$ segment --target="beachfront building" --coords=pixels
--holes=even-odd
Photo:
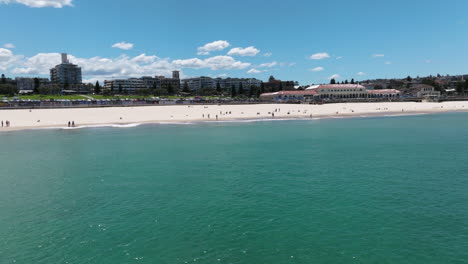
[[[234,87],[237,91],[242,86],[243,89],[249,89],[252,87],[261,87],[263,81],[253,78],[214,78],[203,76],[200,77],[190,78],[182,80],[183,85],[186,84],[190,91],[198,91],[201,89],[215,89],[219,86],[222,90],[229,91]]]
[[[270,76],[269,81],[264,83],[264,87],[265,91],[276,92],[276,91],[289,90],[294,90],[295,84],[295,82],[293,81],[283,81],[275,79],[273,76]]]
[[[172,78],[168,78],[164,76],[160,76],[150,77],[146,76],[141,78],[143,82],[146,89],[165,89],[169,91],[180,91],[181,82],[180,81],[180,75],[179,71],[173,71],[172,74]]]
[[[255,78],[216,78],[215,81],[217,86],[219,84],[220,88],[226,90],[230,90],[233,86],[238,91],[242,84],[242,89],[249,89],[252,87],[261,87],[262,83],[262,81]]]
[[[168,78],[164,76],[157,76],[153,77],[149,76],[145,76],[140,78],[118,79],[110,80],[105,80],[104,84],[104,88],[110,91],[117,92],[122,91],[122,93],[137,93],[143,89],[153,90],[160,89],[164,89],[176,92],[180,90],[180,86],[179,71],[172,71],[172,78]]]
[[[269,101],[304,101],[313,98],[317,96],[317,91],[313,90],[300,90],[292,91],[294,90],[290,90],[288,91],[280,91],[268,93],[264,93],[260,95],[260,100]]]
[[[16,77],[15,79],[18,89],[21,93],[33,92],[35,88],[39,89],[38,88],[42,86],[47,85],[50,83],[49,79],[45,78],[36,78],[20,77]],[[36,87],[36,83],[39,87]]]
[[[320,98],[367,98],[367,91],[365,87],[361,85],[353,84],[326,84],[324,85],[315,85],[308,88],[305,90],[316,90]]]
[[[288,91],[281,91],[261,94],[259,98],[263,100],[286,101],[290,100],[305,101],[329,99],[334,100],[357,99],[379,99],[377,98],[386,99],[395,99],[400,97],[400,91],[393,89],[367,90],[364,86],[353,84],[328,84],[324,85],[314,85],[302,91],[298,90]]]
[[[430,85],[423,84],[419,84],[411,87],[408,92],[409,92],[409,95],[420,98],[427,97],[440,97],[441,93],[440,91],[436,91],[434,87]]]
[[[395,99],[400,97],[401,93],[399,90],[393,89],[379,89],[375,90],[367,90],[367,98],[378,98],[391,99]]]
[[[216,87],[216,82],[213,78],[204,76],[192,78],[183,79],[182,82],[183,86],[187,86],[190,91],[198,91],[202,89],[215,89]]]
[[[50,70],[51,82],[55,84],[60,84],[66,89],[69,87],[65,87],[74,84],[82,84],[82,73],[81,68],[76,65],[69,62],[68,58],[66,53],[61,53],[62,63],[56,66]]]
[[[130,78],[128,79],[123,79],[105,80],[104,83],[104,89],[105,89],[112,92],[117,92],[121,91],[124,93],[134,93],[142,89],[146,89],[146,86],[142,78]]]

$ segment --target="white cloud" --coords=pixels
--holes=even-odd
[[[14,49],[15,47],[15,45],[11,43],[7,43],[6,45],[5,43],[3,47],[7,49]]]
[[[257,66],[260,68],[271,68],[279,64],[275,61],[268,63],[263,63]]]
[[[386,56],[383,54],[373,54],[372,57],[375,58],[381,58]]]
[[[38,8],[48,7],[61,8],[67,6],[73,6],[72,1],[74,0],[0,0],[0,4],[8,4],[12,3],[21,4],[25,5],[29,7]]]
[[[363,76],[366,74],[363,72],[358,72],[357,75],[359,76]]]
[[[103,80],[113,78],[123,78],[160,75],[170,76],[171,71],[175,69],[174,65],[166,59],[161,59],[155,56],[149,56],[142,54],[133,58],[125,55],[114,58],[90,57],[92,58],[79,58],[69,54],[69,60],[82,68],[83,76],[88,80]],[[18,75],[49,75],[49,69],[60,63],[61,57],[59,53],[39,53],[37,55],[27,58],[21,56],[8,66],[12,73]],[[0,55],[0,69],[2,66],[2,56]],[[0,48],[0,54],[3,52]]]
[[[175,66],[183,68],[192,68],[196,69],[207,68],[214,70],[229,69],[244,69],[250,66],[252,64],[244,62],[237,61],[233,58],[229,56],[215,56],[202,60],[198,58],[185,59],[179,60],[175,60],[172,62]]]
[[[272,53],[268,52],[266,53],[264,53],[263,56],[266,57],[271,57],[272,55]]]
[[[134,46],[134,44],[125,42],[118,42],[120,43],[116,43],[112,45],[112,48],[118,48],[124,50],[131,50]]]
[[[286,63],[288,62],[283,62],[279,63],[279,66],[283,67],[287,66],[288,67],[292,67],[296,65],[296,63],[294,62]]]
[[[389,61],[386,61],[385,64],[388,65],[393,64]]]
[[[235,48],[231,49],[228,53],[228,55],[236,56],[255,56],[261,51],[252,46],[245,48]]]
[[[248,71],[247,72],[247,73],[252,74],[262,73],[261,72],[261,71],[254,68],[253,68]]]
[[[203,46],[198,48],[198,50],[197,54],[200,55],[209,55],[211,51],[218,51],[223,50],[231,45],[230,44],[230,43],[224,40],[219,40],[209,43],[208,43]]]
[[[12,51],[8,49],[0,48],[0,70],[5,71],[10,68],[17,64],[22,58],[22,56],[14,55]]]
[[[203,60],[198,58],[173,60],[160,58],[154,55],[141,54],[133,57],[125,55],[121,55],[117,57],[109,58],[100,57],[82,58],[69,55],[70,62],[79,65],[82,69],[83,76],[85,80],[102,80],[114,78],[124,78],[161,75],[170,76],[172,71],[176,69],[192,68],[199,69],[204,68],[214,70],[228,70],[245,69],[251,66],[251,63],[239,61],[229,56],[218,56],[207,58]],[[0,69],[2,72],[9,73],[20,76],[48,76],[51,68],[60,63],[61,59],[60,53],[40,53],[30,57],[26,57],[22,55],[16,55],[9,49],[0,48]]]
[[[324,70],[324,68],[322,67],[317,67],[310,69],[310,70],[314,72],[319,72]]]
[[[338,74],[334,74],[327,79],[339,79],[342,77]]]
[[[343,58],[342,56],[335,57],[337,58],[335,59],[339,60]]]
[[[328,58],[330,58],[330,55],[327,53],[317,53],[312,55],[311,54],[310,59],[315,60],[320,60]]]

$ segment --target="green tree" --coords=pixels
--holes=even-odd
[[[123,91],[122,85],[120,83],[118,89],[119,94],[121,94]]]
[[[352,78],[350,84],[355,84],[355,80],[353,79]]]
[[[168,90],[163,88],[160,88],[155,90],[155,95],[158,96],[163,96],[168,95]]]
[[[457,82],[456,87],[456,89],[457,93],[462,94],[464,92],[464,88],[465,84],[462,82]]]
[[[333,77],[330,81],[330,84],[336,84],[336,81]]]
[[[175,94],[174,88],[173,87],[171,83],[169,83],[168,86],[167,91],[168,89],[168,94],[171,95]]]
[[[98,80],[97,82],[96,80],[95,88],[94,90],[95,94],[100,94],[101,92],[101,87]]]
[[[216,91],[219,95],[220,94],[222,93],[220,83],[218,82],[216,86]]]
[[[279,83],[279,91],[283,91],[283,83],[281,80]]]
[[[243,95],[244,93],[243,85],[242,82],[240,82],[239,87],[238,93],[239,95]]]
[[[412,77],[408,76],[407,76],[406,80],[409,82],[413,81],[412,80]]]
[[[183,88],[183,92],[186,93],[190,93],[189,87],[187,82],[184,82]]]
[[[259,90],[260,94],[261,94],[265,93],[265,89],[264,84],[262,81],[260,88],[260,92]]]
[[[2,84],[6,84],[6,78],[4,74],[2,74],[1,77],[1,82]]]
[[[465,80],[464,85],[464,92],[463,90],[464,94],[467,90],[468,92],[468,80]]]
[[[235,87],[234,84],[232,84],[231,89],[231,97],[233,98],[237,96],[237,92]]]
[[[0,94],[3,94],[9,96],[13,96],[17,94],[18,93],[18,89],[17,86],[10,84],[0,84]]]
[[[112,95],[114,92],[114,82],[111,82],[111,86],[110,91]]]
[[[38,78],[34,78],[34,87],[33,91],[35,94],[39,94],[40,82]]]
[[[253,85],[251,85],[249,91],[249,98],[253,97],[256,93],[255,91],[256,87]]]

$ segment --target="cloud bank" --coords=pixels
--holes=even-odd
[[[68,6],[73,6],[72,1],[74,0],[0,0],[0,4],[22,4],[29,7],[36,8],[42,8],[46,7],[61,8]]]

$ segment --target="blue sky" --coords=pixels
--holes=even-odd
[[[317,1],[293,0],[289,1],[241,0],[232,1],[192,0],[167,1],[163,0],[0,0],[0,72],[10,76],[47,76],[48,69],[59,61],[58,52],[69,52],[72,61],[83,66],[84,79],[92,81],[114,78],[148,75],[168,75],[172,69],[180,69],[183,76],[213,76],[254,77],[265,80],[272,74],[279,79],[296,80],[302,84],[325,83],[333,75],[339,80],[396,77],[436,74],[468,74],[468,1],[461,0],[435,1],[421,1],[337,0]]]

